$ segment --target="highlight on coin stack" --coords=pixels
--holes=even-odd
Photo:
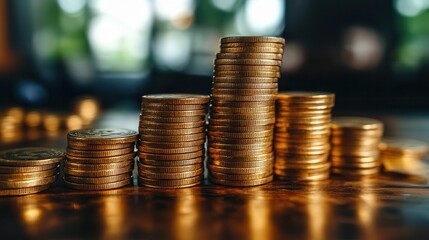
[[[137,137],[137,132],[132,130],[122,129],[82,129],[69,132],[67,136],[68,141],[66,158],[64,169],[64,178],[66,186],[80,190],[103,190],[119,188],[128,185],[132,182],[132,170],[134,166],[134,161],[135,155],[134,150]]]
[[[138,157],[139,183],[144,186],[156,188],[182,188],[194,186],[203,182],[203,164],[205,157],[204,145],[206,136],[205,131],[206,116],[209,99],[209,95],[185,94],[154,94],[142,96],[141,111],[139,126]]]
[[[383,126],[382,122],[371,118],[355,117],[337,117],[333,119],[332,126],[332,131],[331,142],[332,146],[330,155],[330,159],[332,163],[332,173],[350,179],[355,178],[359,179],[374,176],[378,174],[380,170],[381,162],[379,158],[379,149],[378,149],[383,133]]]
[[[11,149],[0,152],[0,196],[5,196],[24,195],[36,193],[46,190],[56,181],[59,171],[59,165],[65,156],[65,152],[50,148],[32,147],[30,148],[23,148]]]
[[[328,179],[330,175],[330,163],[328,159],[330,148],[331,116],[331,111],[334,105],[334,93],[316,92],[290,91],[292,92],[282,92],[278,94],[276,102],[276,118],[274,144],[275,144],[275,173],[278,179],[300,181],[318,181]]]
[[[214,183],[231,186],[252,186],[264,184],[273,181],[273,149],[272,145],[275,116],[275,100],[278,89],[278,80],[282,63],[285,39],[276,37],[258,37],[246,36],[244,37],[226,37],[221,39],[220,50],[214,62],[214,74],[212,86],[210,115],[208,129],[208,167],[210,180]]]

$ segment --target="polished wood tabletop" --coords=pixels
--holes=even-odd
[[[422,178],[397,174],[385,173],[374,179],[348,181],[343,179],[333,178],[329,180],[310,184],[276,181],[266,185],[256,187],[238,188],[215,185],[207,181],[201,186],[183,189],[155,189],[134,185],[115,190],[103,191],[78,191],[65,188],[60,180],[50,189],[42,193],[19,197],[0,197],[0,239],[197,239],[429,239],[429,186]],[[386,135],[415,138],[429,142],[429,114],[388,114],[376,117],[386,124]],[[64,135],[25,142],[26,144],[65,147]],[[18,143],[10,145],[2,145],[3,148],[23,144]]]

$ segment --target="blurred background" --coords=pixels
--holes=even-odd
[[[335,111],[423,111],[429,108],[429,0],[329,0],[325,1],[307,0],[126,0],[119,1],[102,0],[0,0],[0,109],[1,139],[7,142],[7,129],[44,129],[51,133],[61,129],[72,129],[90,125],[102,112],[106,117],[110,112],[123,113],[122,117],[133,111],[125,121],[116,121],[114,115],[105,118],[109,121],[98,125],[137,126],[141,95],[152,93],[185,92],[210,94],[214,55],[219,50],[219,38],[232,35],[264,35],[281,36],[286,39],[286,45],[279,90],[314,90],[334,92],[337,97]]]

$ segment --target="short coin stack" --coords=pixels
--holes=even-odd
[[[383,133],[383,124],[379,121],[374,119],[359,117],[338,117],[333,119],[332,125],[331,144],[332,145],[330,159],[332,163],[332,173],[349,178],[358,178],[374,176],[379,172],[381,164],[379,157],[379,151],[378,147]]]
[[[142,97],[140,121],[139,126],[140,139],[138,145],[138,151],[139,161],[138,165],[139,173],[139,183],[144,186],[158,188],[180,188],[189,187],[200,184],[203,179],[203,163],[205,156],[204,146],[205,140],[205,119],[207,112],[209,96],[205,95],[189,94],[153,94]]]
[[[219,184],[231,186],[253,186],[267,183],[273,180],[273,151],[272,144],[275,115],[275,100],[278,89],[277,81],[280,76],[280,69],[283,57],[284,39],[275,37],[227,37],[221,39],[221,50],[216,56],[214,70],[210,119],[208,128],[209,142],[208,146],[209,158],[208,162],[209,176],[212,182]]]
[[[64,168],[64,177],[66,186],[80,190],[103,190],[119,188],[128,185],[132,182],[132,171],[134,164],[135,155],[134,150],[138,132],[125,129],[82,129],[69,132],[67,136],[68,143],[66,160]]]
[[[26,195],[40,192],[49,188],[56,180],[59,170],[59,164],[65,158],[65,153],[56,149],[46,148],[20,148],[16,149],[11,149],[0,152],[0,196]]]
[[[283,180],[306,181],[317,181],[329,178],[331,165],[328,161],[330,146],[329,139],[331,128],[331,111],[334,105],[334,94],[321,92],[308,92],[297,91],[293,92],[282,92],[278,94],[276,104],[276,113],[275,136],[274,140],[275,146],[275,173],[278,178]]]
[[[379,146],[381,163],[383,163],[384,170],[389,171],[393,171],[409,173],[419,173],[426,168],[422,167],[422,163],[421,159],[429,152],[429,145],[425,142],[417,140],[411,139],[389,138],[384,138]]]

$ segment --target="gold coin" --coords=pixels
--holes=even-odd
[[[176,142],[189,141],[193,141],[200,140],[205,138],[205,133],[198,133],[198,134],[178,135],[169,136],[167,135],[148,135],[142,134],[141,133],[140,138],[142,141],[161,142]]]
[[[292,117],[288,115],[283,116],[282,113],[283,112],[277,112],[277,121],[280,122],[290,123],[301,124],[309,124],[331,122],[331,114],[317,115],[302,117]]]
[[[241,95],[236,95],[216,94],[212,94],[213,99],[221,103],[223,102],[234,101],[252,102],[257,101],[255,102],[264,101],[273,101],[275,97],[275,95],[274,94],[256,95],[251,96]]]
[[[191,104],[181,105],[173,104],[155,103],[151,103],[143,102],[141,105],[142,110],[146,110],[169,111],[185,111],[202,110],[207,109],[207,104]]]
[[[176,123],[160,123],[155,121],[140,120],[139,124],[142,128],[143,125],[145,128],[156,129],[179,129],[192,128],[196,128],[200,127],[205,126],[206,123],[205,120],[195,121],[196,122]]]
[[[209,131],[209,135],[217,137],[232,138],[253,138],[268,137],[273,135],[273,130],[263,130],[265,131],[246,132],[227,132],[213,131]]]
[[[330,175],[330,171],[326,171],[314,173],[306,173],[298,175],[292,175],[284,172],[280,170],[275,170],[276,178],[279,180],[286,180],[301,181],[308,182],[321,181],[329,179]]]
[[[125,174],[103,177],[81,177],[69,175],[65,175],[64,177],[66,181],[74,183],[87,184],[103,184],[117,182],[132,178],[130,173],[125,173]]]
[[[11,189],[1,189],[0,192],[0,196],[19,196],[32,194],[36,193],[41,192],[48,189],[50,186],[50,184],[46,184],[48,185],[44,185],[32,187],[23,188]]]
[[[140,145],[152,148],[180,148],[196,146],[200,146],[204,144],[205,140],[203,139],[201,140],[192,141],[176,142],[171,142],[173,143],[167,142],[155,142],[143,141],[139,141],[139,143]]]
[[[21,181],[34,180],[42,178],[44,178],[55,175],[59,172],[59,168],[57,167],[55,168],[38,172],[21,173],[9,174],[0,174],[0,181]]]
[[[318,171],[326,171],[330,169],[331,165],[331,163],[326,161],[325,162],[308,164],[304,163],[292,163],[286,162],[283,164],[277,163],[276,161],[275,166],[275,168],[278,169],[289,169],[294,170],[294,169],[298,170],[302,170],[311,171],[311,170]]]
[[[373,119],[369,118],[357,117],[337,117],[333,119],[332,126],[333,129],[350,129],[371,130],[383,129],[383,125],[380,121]]]
[[[224,155],[216,153],[209,153],[209,157],[214,160],[219,161],[231,161],[244,162],[257,161],[261,161],[271,159],[273,158],[273,153],[271,152],[269,153],[255,154],[246,156],[240,155],[242,156],[236,155]]]
[[[263,154],[267,154],[272,152],[272,148],[265,148],[244,150],[240,151],[227,149],[222,149],[210,147],[208,149],[210,156],[214,156],[211,154],[218,155],[225,155],[234,157],[237,156],[249,156]]]
[[[140,159],[141,158],[148,159],[165,161],[169,160],[174,161],[179,160],[183,160],[192,159],[203,156],[205,152],[201,151],[197,151],[197,152],[188,153],[180,154],[156,154],[140,152],[138,154]]]
[[[200,175],[202,175],[203,171],[203,168],[198,168],[200,169],[184,172],[169,173],[161,172],[152,172],[148,169],[143,169],[139,168],[139,177],[141,177],[153,179],[173,179],[171,180],[177,179],[181,179],[194,177]]]
[[[292,154],[309,156],[310,155],[316,155],[318,156],[329,153],[329,147],[328,149],[318,150],[311,150],[295,148],[288,148],[284,149],[276,149],[276,154]]]
[[[101,157],[97,158],[89,157],[78,157],[67,155],[66,159],[67,159],[68,162],[72,162],[86,164],[104,164],[128,161],[132,161],[135,156],[135,152],[127,154],[111,157]]]
[[[310,164],[317,164],[325,162],[328,160],[328,156],[327,154],[323,155],[314,155],[316,156],[303,155],[287,156],[281,155],[276,153],[275,164],[290,163]]]
[[[209,101],[209,96],[205,95],[191,94],[187,94],[183,93],[185,94],[154,94],[146,95],[142,96],[142,104],[145,103],[156,103],[169,104],[186,105],[191,104],[189,105],[202,104],[207,104]]]
[[[200,145],[201,146],[196,146],[180,148],[152,148],[140,145],[138,145],[138,150],[145,153],[149,153],[168,154],[177,154],[190,153],[203,150],[204,146]]]
[[[220,71],[214,71],[214,76],[217,77],[263,77],[274,78],[278,78],[280,77],[280,73],[279,72],[265,71],[222,71],[218,70]]]
[[[335,145],[342,145],[352,143],[356,146],[378,146],[381,141],[380,137],[373,138],[369,138],[365,137],[360,139],[358,138],[354,138],[338,137],[332,136],[331,141],[332,144]]]
[[[330,161],[338,163],[339,162],[344,162],[345,164],[350,163],[368,163],[377,162],[379,158],[378,154],[374,156],[363,157],[355,156],[330,156]]]
[[[290,152],[301,153],[309,151],[322,151],[324,152],[329,151],[330,147],[330,144],[326,142],[324,145],[304,146],[305,145],[287,145],[281,146],[276,144],[276,150],[279,150],[279,152],[284,151],[286,151],[285,150]]]
[[[270,125],[274,124],[275,120],[276,119],[270,118],[266,119],[252,120],[246,120],[226,119],[211,119],[209,120],[210,124],[214,125],[233,126],[253,126],[266,125]]]
[[[271,60],[276,60],[280,61],[283,59],[283,55],[282,54],[270,53],[217,53],[216,55],[216,59],[252,59]]]
[[[376,151],[378,150],[377,145],[355,145],[352,143],[349,144],[351,145],[332,145],[332,150],[340,152],[361,152]]]
[[[220,179],[213,177],[209,176],[210,181],[216,184],[224,185],[228,186],[241,187],[248,187],[262,185],[271,182],[273,179],[273,175],[271,175],[263,178],[252,180],[243,180],[239,181],[233,180]]]
[[[210,141],[209,146],[213,148],[226,149],[239,151],[243,151],[255,149],[264,148],[268,148],[273,149],[272,144],[271,142],[267,142],[263,144],[245,144],[247,145],[239,144],[229,144],[215,143],[211,142]]]
[[[83,150],[95,151],[104,150],[112,150],[128,148],[134,146],[134,141],[133,143],[115,144],[87,144],[83,143],[81,144],[74,142],[70,143],[70,141],[67,146],[68,149]]]
[[[346,162],[343,161],[339,162],[332,162],[332,166],[334,167],[341,168],[378,168],[381,166],[381,162],[379,161],[365,163],[353,162]]]
[[[233,94],[240,95],[247,95],[245,96],[258,95],[277,94],[277,89],[227,89],[213,88],[212,90],[212,94],[216,94],[223,95],[223,94],[228,95],[235,95]]]
[[[213,84],[239,84],[243,85],[248,84],[278,84],[278,78],[255,77],[254,77],[213,77],[212,85]]]
[[[54,164],[50,164],[35,166],[0,166],[0,174],[12,174],[27,173],[31,173],[49,170],[57,167],[59,165],[55,163]]]
[[[366,157],[377,156],[379,153],[377,148],[377,150],[369,151],[345,151],[338,149],[336,149],[332,148],[330,153],[332,157],[333,156],[349,156],[362,157]]]
[[[218,107],[214,106],[211,108],[211,112],[214,113],[220,113],[233,115],[234,114],[248,114],[267,113],[275,113],[275,109],[274,106],[268,107],[263,107],[251,108],[253,107],[247,108],[240,108],[222,107]]]
[[[148,109],[142,109],[140,117],[141,116],[143,116],[139,118],[144,118],[144,116],[153,116],[166,117],[186,117],[201,116],[205,116],[207,113],[207,109],[190,110],[186,111],[187,110],[179,111],[168,111]]]
[[[246,59],[215,59],[213,63],[217,66],[224,65],[240,65],[259,66],[277,66],[281,67],[282,66],[282,62],[281,60],[263,59],[255,59],[250,58]],[[219,53],[222,54],[227,54],[225,53]],[[282,55],[280,54],[274,54],[277,55]]]
[[[24,180],[4,181],[0,181],[0,188],[3,189],[7,189],[26,188],[33,187],[51,184],[51,183],[55,182],[57,176],[55,174],[54,176],[50,176],[45,178],[41,178],[28,180]]]
[[[204,159],[203,155],[202,157],[193,158],[193,159],[180,160],[176,160],[172,161],[168,160],[163,161],[161,160],[154,160],[145,158],[141,158],[140,157],[139,162],[146,165],[158,166],[163,167],[175,167],[189,165],[202,164],[204,160]]]
[[[239,65],[215,65],[214,70],[217,71],[263,71],[280,72],[280,67],[278,66],[271,66],[267,65],[263,66],[259,66]]]
[[[95,158],[104,157],[110,157],[128,154],[134,152],[134,146],[130,147],[129,147],[121,149],[108,150],[90,151],[79,150],[71,149],[67,149],[67,155],[79,157],[97,157]]]
[[[264,173],[272,171],[273,167],[272,165],[266,165],[259,167],[250,167],[246,168],[240,167],[238,168],[224,167],[211,164],[208,164],[208,169],[213,172],[237,175],[241,175],[258,174]]]
[[[330,132],[330,124],[294,124],[290,123],[286,125],[280,126],[279,125],[277,121],[276,123],[275,130],[280,133],[283,132],[287,132],[306,131],[319,131]]]
[[[140,171],[148,171],[152,173],[178,173],[194,171],[203,169],[203,164],[201,163],[189,165],[177,166],[156,166],[139,163],[138,166]]]
[[[259,101],[247,102],[227,101],[218,101],[214,99],[213,99],[212,103],[212,107],[221,107],[240,108],[251,108],[268,107],[272,107],[274,106],[274,102],[272,101],[265,101],[257,102]]]
[[[210,143],[217,142],[215,143],[234,144],[239,144],[237,145],[244,144],[265,144],[268,142],[270,142],[271,143],[273,138],[271,136],[269,137],[256,138],[244,139],[235,139],[229,138],[217,137],[209,135],[208,138]]]
[[[273,168],[266,169],[268,170],[257,172],[259,173],[245,174],[229,174],[218,172],[212,171],[214,170],[209,171],[209,176],[212,178],[228,180],[239,181],[254,180],[264,178],[273,174]],[[238,171],[240,171],[239,168]]]
[[[76,176],[81,177],[105,177],[110,176],[119,175],[127,173],[131,173],[132,169],[131,167],[120,168],[104,170],[92,171],[82,171],[68,168],[66,165],[64,168],[64,173],[68,175]]]
[[[277,105],[276,109],[279,114],[281,117],[296,118],[303,118],[315,116],[327,116],[325,117],[331,116],[331,110],[330,108],[319,110],[313,110],[309,109],[301,110],[297,111],[296,109],[294,110],[289,109],[286,111],[284,111],[281,107],[276,104]]]
[[[316,154],[304,154],[290,153],[280,152],[276,151],[275,156],[276,154],[276,158],[282,159],[281,158],[289,160],[290,158],[290,161],[301,161],[303,162],[317,159],[319,162],[319,159],[325,158],[325,159],[327,158],[329,154],[328,153]]]
[[[286,138],[289,135],[295,134],[298,135],[314,135],[323,136],[330,135],[331,131],[330,132],[330,128],[314,129],[299,129],[291,128],[287,129],[276,127],[275,128],[276,136],[281,137],[283,134]]]
[[[255,168],[268,166],[272,166],[273,164],[273,160],[272,158],[270,159],[263,160],[257,161],[244,161],[246,162],[240,161],[236,161],[234,160],[230,161],[218,160],[214,159],[210,159],[208,160],[208,164],[225,167],[232,168]]]
[[[285,39],[283,38],[278,37],[262,36],[235,36],[233,37],[227,37],[221,38],[220,42],[221,44],[230,43],[256,43],[260,42],[265,43],[274,43],[285,44]]]
[[[324,110],[330,112],[334,105],[322,104],[307,104],[282,106],[278,104],[276,106],[279,112],[294,112],[299,113],[309,111],[317,111]]]
[[[154,115],[140,115],[140,121],[147,121],[159,123],[180,123],[195,122],[199,122],[205,119],[205,115],[198,116],[178,117],[165,117]],[[144,125],[142,124],[144,123],[140,122],[140,126]]]
[[[356,139],[361,139],[363,140],[372,138],[377,140],[380,141],[383,134],[383,130],[346,130],[332,129],[332,136],[336,138],[340,138],[353,139],[358,140]]]
[[[5,166],[10,166],[31,167],[43,165],[58,164],[65,158],[65,152],[50,148],[30,147],[28,148],[21,148],[11,149],[5,150],[0,152],[0,165]]]
[[[283,54],[284,50],[282,48],[270,47],[238,47],[222,48],[221,46],[220,51],[222,53],[270,53]]]
[[[266,47],[275,48],[279,48],[283,49],[284,45],[285,44],[277,43],[258,42],[247,43],[249,42],[242,42],[238,43],[225,43],[220,45],[221,48],[226,48],[249,47]]]
[[[311,102],[315,101],[317,102],[322,100],[325,102],[333,102],[334,100],[335,94],[331,93],[323,92],[316,92],[296,91],[287,91],[283,92],[280,92],[278,96],[279,101],[296,102]]]
[[[139,128],[139,132],[140,134],[151,135],[163,135],[167,136],[178,135],[182,135],[193,134],[204,133],[205,131],[205,126],[200,127],[196,128],[175,129],[156,129],[147,128],[143,126]]]
[[[275,114],[273,113],[265,113],[245,114],[229,114],[213,112],[213,113],[210,114],[210,118],[213,119],[222,119],[241,120],[250,120],[269,119],[273,119],[275,118]]]
[[[213,82],[212,84],[213,88],[226,89],[277,89],[278,87],[278,83],[245,83],[247,82],[241,83],[227,83],[217,82]]]
[[[68,169],[72,170],[81,171],[94,171],[105,170],[121,168],[131,167],[132,161],[128,161],[112,163],[102,164],[86,164],[71,162],[67,161],[66,160],[65,165]]]
[[[170,173],[172,174],[177,173],[181,173],[195,171],[202,171],[203,167],[203,164],[199,164],[180,166],[167,167],[163,166],[155,166],[143,164],[139,163],[139,171],[145,173],[143,172],[158,173]]]
[[[379,147],[380,151],[394,153],[402,155],[413,154],[413,155],[422,156],[429,152],[429,145],[425,142],[417,140],[410,139],[388,138],[384,138],[380,144]]]
[[[276,140],[274,145],[276,149],[296,148],[304,148],[302,149],[320,147],[320,148],[324,147],[328,149],[330,148],[329,143],[328,141],[312,142],[293,143],[285,141],[286,142],[280,142]]]
[[[203,179],[202,175],[198,175],[193,177],[182,179],[171,179],[167,180],[155,179],[146,178],[141,176],[139,176],[138,181],[139,179],[139,184],[147,187],[158,188],[182,188],[189,187],[201,184],[201,183]]]
[[[331,169],[334,174],[345,175],[349,177],[357,176],[370,175],[374,175],[379,173],[380,171],[380,169],[378,167],[374,168],[358,169],[346,168],[341,168],[335,167]]]
[[[208,131],[210,132],[214,132],[218,131],[223,132],[231,132],[229,133],[238,132],[255,132],[271,130],[272,131],[273,130],[273,126],[271,125],[251,126],[247,127],[235,126],[222,126],[212,125],[208,125]]]
[[[86,190],[90,191],[90,190],[94,191],[99,190],[103,190],[114,189],[130,185],[131,181],[131,177],[123,180],[115,182],[106,183],[100,184],[92,184],[78,183],[70,182],[66,180],[63,182],[65,182],[65,186],[71,188],[79,190]]]
[[[122,129],[110,129],[83,129],[71,131],[67,134],[67,138],[68,142],[84,142],[88,144],[112,144],[131,143],[136,141],[137,136],[137,132],[132,130]]]

